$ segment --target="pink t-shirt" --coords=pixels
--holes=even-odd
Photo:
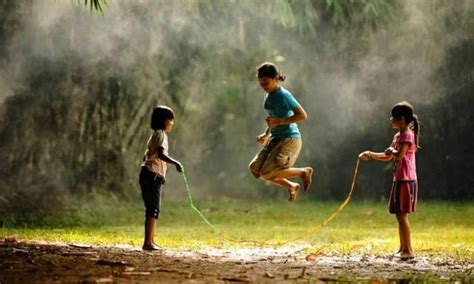
[[[400,150],[402,142],[406,142],[410,143],[409,147],[406,152],[403,158],[397,161],[396,167],[394,173],[394,181],[402,181],[400,180],[408,181],[412,181],[417,180],[415,154],[417,147],[416,148],[415,135],[410,129],[402,133],[398,132],[393,138],[392,145],[395,149]]]

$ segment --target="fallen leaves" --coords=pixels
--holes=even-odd
[[[4,238],[4,243],[9,244],[14,244],[18,243],[18,241],[17,236],[9,236]]]
[[[310,254],[305,257],[306,261],[308,261],[312,262],[316,261],[319,256],[320,255]]]
[[[269,272],[267,270],[264,275],[265,277],[270,278],[275,278],[275,276]]]

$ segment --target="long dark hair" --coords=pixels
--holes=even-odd
[[[265,62],[257,66],[257,77],[260,78],[266,77],[274,79],[278,79],[280,81],[284,81],[286,78],[286,76],[280,73],[277,67],[274,63],[269,62]]]
[[[420,122],[418,116],[414,113],[414,109],[412,105],[406,101],[402,101],[394,105],[392,109],[391,114],[393,118],[399,119],[402,117],[405,119],[405,123],[407,123],[412,131],[414,132],[415,136],[415,140],[416,146],[419,150],[420,146],[419,138],[420,134]]]
[[[165,120],[168,119],[174,119],[174,113],[173,111],[170,107],[162,105],[161,106],[155,107],[153,110],[151,117],[151,128],[156,131],[161,129],[161,130],[165,128]]]

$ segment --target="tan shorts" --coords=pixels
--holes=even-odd
[[[256,178],[260,177],[264,179],[271,179],[277,176],[280,171],[292,167],[298,158],[302,144],[301,138],[286,138],[280,139],[272,138],[250,163],[249,168],[252,173]]]

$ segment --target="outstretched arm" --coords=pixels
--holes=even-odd
[[[387,154],[383,152],[375,152],[369,151],[365,151],[360,154],[359,155],[359,159],[361,159],[365,161],[369,160],[388,161],[392,160],[393,158],[394,157],[390,154]]]
[[[388,151],[391,149],[394,150],[393,146],[394,146],[393,142],[385,151],[386,152],[379,152],[365,151],[359,154],[359,159],[366,161],[369,160],[388,161],[392,160],[394,156],[392,151]]]

